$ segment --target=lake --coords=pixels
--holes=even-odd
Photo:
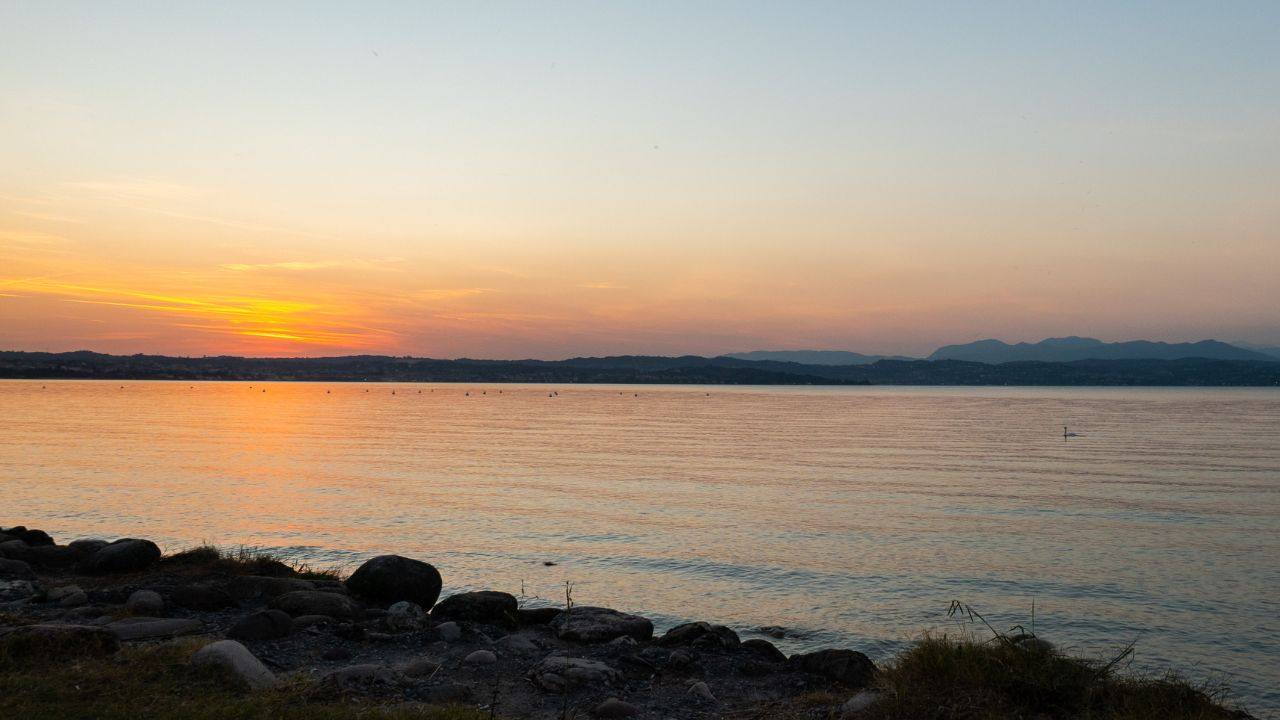
[[[353,566],[367,556],[391,552],[432,561],[451,590],[489,588],[525,595],[531,604],[562,604],[567,580],[576,603],[609,606],[650,616],[660,628],[688,619],[725,622],[747,637],[759,626],[784,625],[796,635],[776,642],[787,651],[840,644],[884,660],[924,631],[957,631],[945,612],[952,598],[971,604],[1001,629],[1034,621],[1037,633],[1065,648],[1103,658],[1134,642],[1136,669],[1177,669],[1196,679],[1225,682],[1254,711],[1280,711],[1280,389],[882,388],[470,385],[0,381],[0,525],[29,524],[59,538],[135,536],[156,539],[168,552],[201,543],[268,548],[313,564]]]

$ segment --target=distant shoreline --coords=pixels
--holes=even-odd
[[[726,357],[683,357],[629,356],[559,360],[443,360],[411,357],[359,356],[320,358],[175,357],[154,355],[117,356],[85,351],[62,353],[0,351],[0,378],[36,380],[195,381],[267,381],[671,385],[844,386],[891,385],[897,386],[1026,387],[1280,387],[1280,362],[1194,358],[1130,360],[1024,361],[995,364],[956,360],[885,360],[859,365],[813,365],[776,361],[757,361]]]

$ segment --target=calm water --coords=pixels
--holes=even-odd
[[[744,632],[761,625],[785,625],[804,637],[780,642],[789,650],[840,643],[884,659],[925,629],[950,627],[944,611],[953,597],[973,604],[1000,626],[1029,622],[1034,601],[1037,632],[1080,653],[1106,654],[1137,640],[1136,664],[1147,669],[1178,668],[1200,679],[1224,680],[1254,709],[1273,713],[1280,702],[1280,390],[793,388],[320,384],[34,382],[0,381],[0,524],[33,523],[61,538],[131,535],[155,538],[170,550],[203,542],[268,547],[323,564],[354,564],[367,555],[394,552],[431,560],[453,589],[489,587],[562,602],[564,581],[574,581],[577,603],[607,605],[647,614],[661,626],[685,619],[722,620]],[[1063,423],[1083,436],[1063,440]]]

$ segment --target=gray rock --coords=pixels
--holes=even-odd
[[[143,589],[136,591],[130,595],[125,604],[126,609],[133,615],[142,616],[160,616],[164,611],[165,605],[161,596],[155,591]]]
[[[399,684],[402,680],[401,676],[393,669],[384,665],[370,664],[360,664],[346,667],[330,672],[321,679],[321,684],[331,689],[346,690],[358,688],[365,688],[375,685],[392,685]]]
[[[497,662],[497,658],[496,654],[488,650],[480,649],[472,652],[464,658],[464,663],[470,665],[491,665]]]
[[[621,636],[630,636],[639,641],[647,641],[652,637],[653,625],[648,619],[606,608],[583,606],[559,614],[550,624],[560,638],[585,643],[605,642]]]
[[[614,698],[609,698],[591,710],[593,716],[607,720],[614,720],[633,716],[639,713],[639,708],[633,704]]]
[[[325,615],[336,618],[349,620],[357,618],[362,614],[362,608],[358,603],[349,597],[341,594],[316,590],[309,591],[294,591],[283,594],[273,600],[270,606],[284,611],[292,616],[313,615]]]
[[[841,712],[846,715],[859,713],[865,710],[875,703],[878,698],[878,694],[871,691],[863,690],[854,695],[842,705]]]
[[[34,597],[40,592],[39,584],[30,580],[19,580],[0,579],[0,602],[24,601]]]
[[[288,614],[280,610],[268,609],[253,613],[238,620],[227,632],[228,637],[239,640],[255,641],[276,639],[287,637],[293,630],[294,621]]]
[[[454,642],[461,638],[462,633],[461,628],[456,622],[447,622],[439,624],[435,628],[435,633],[440,639],[446,642]]]
[[[438,603],[431,611],[432,618],[438,621],[446,620],[463,621],[496,625],[504,627],[514,627],[517,623],[518,601],[514,596],[504,592],[492,591],[475,591],[456,594],[448,597]]]
[[[295,630],[307,628],[315,626],[332,624],[336,622],[335,618],[325,615],[302,615],[293,618],[293,626]]]
[[[439,597],[442,584],[439,572],[431,564],[395,555],[374,557],[361,565],[346,581],[346,586],[351,592],[377,602],[389,604],[401,601],[413,602],[425,609],[430,609]]]
[[[559,608],[545,607],[539,608],[521,608],[517,610],[517,618],[520,625],[524,626],[545,625],[549,623],[563,611]]]
[[[137,572],[144,570],[160,560],[161,554],[159,547],[149,540],[127,538],[115,541],[100,549],[85,559],[82,565],[83,571],[89,574],[117,574]]]
[[[95,626],[68,624],[36,624],[0,630],[0,643],[9,659],[20,660],[34,659],[45,660],[57,660],[110,655],[120,649],[119,641],[114,634]]]
[[[277,681],[275,675],[242,644],[233,640],[221,640],[204,647],[194,654],[191,661],[193,665],[218,667],[230,673],[251,689],[258,690],[273,687]]]
[[[107,624],[98,622],[101,618],[106,617],[104,608],[98,606],[88,605],[84,605],[70,609],[61,616],[60,621],[75,624]],[[110,622],[109,616],[106,622]]]
[[[710,689],[706,682],[699,681],[690,685],[689,690],[689,694],[703,702],[714,704],[719,702]]]
[[[741,649],[748,651],[759,660],[772,663],[785,663],[788,657],[775,646],[766,640],[754,638],[741,642]]]
[[[93,539],[79,539],[67,544],[69,548],[81,557],[87,557],[95,553],[109,544],[107,540]]]
[[[83,594],[83,590],[78,585],[64,585],[50,588],[46,590],[46,599],[51,602],[59,602],[70,595]]]
[[[414,603],[406,601],[401,601],[392,605],[387,611],[385,621],[387,627],[394,631],[404,632],[420,629],[427,623],[428,618],[426,613],[421,607]]]
[[[530,656],[539,653],[541,650],[538,645],[528,638],[520,635],[507,635],[496,641],[494,645],[500,649],[510,654],[520,656]]]
[[[1015,646],[1030,653],[1046,655],[1053,654],[1056,650],[1053,644],[1036,636],[1027,634],[1018,636],[1013,639]]]
[[[60,599],[58,603],[60,607],[67,608],[74,608],[86,605],[88,602],[88,594],[81,589],[80,591],[66,595]]]
[[[441,668],[440,664],[428,658],[418,658],[411,660],[401,667],[400,672],[404,675],[411,678],[423,678],[432,676]]]
[[[538,686],[553,692],[562,692],[579,687],[596,687],[608,685],[618,681],[622,678],[622,673],[602,662],[579,658],[572,658],[560,656],[549,656],[537,664],[529,673],[529,678]]]
[[[872,679],[876,671],[874,663],[863,653],[845,649],[824,649],[812,653],[792,655],[786,665],[794,669],[822,676],[855,689],[865,687]]]
[[[106,627],[122,641],[130,641],[163,639],[203,632],[205,628],[201,620],[186,618],[155,618],[137,617],[123,619],[109,623]]]
[[[33,581],[37,578],[30,565],[23,561],[14,559],[0,558],[0,579],[13,580],[29,580]]]
[[[732,629],[722,625],[714,625],[704,622],[694,622],[680,625],[673,628],[657,640],[658,644],[665,646],[676,646],[687,645],[700,648],[713,649],[732,649],[738,647],[740,643],[738,636]]]

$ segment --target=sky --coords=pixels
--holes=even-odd
[[[504,358],[816,348],[911,354],[986,337],[1015,341],[1074,334],[1110,340],[1237,340],[1280,345],[1280,3],[561,2],[155,3],[2,0],[0,4],[0,349],[313,356],[357,353]]]

